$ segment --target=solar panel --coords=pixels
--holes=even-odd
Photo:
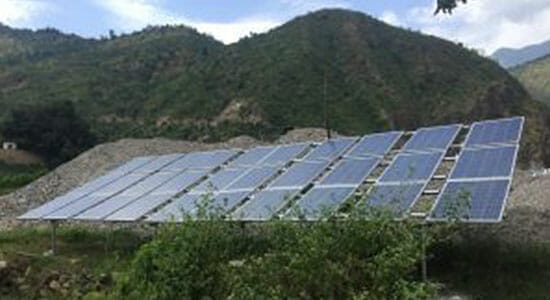
[[[524,121],[524,117],[515,117],[506,119],[477,122],[473,124],[464,147],[473,147],[494,144],[517,144],[519,141]]]
[[[496,222],[501,221],[506,198],[509,190],[510,180],[489,180],[485,181],[465,182],[451,182],[447,183],[443,191],[438,198],[429,220],[434,221],[459,218],[464,221],[477,222]]]
[[[109,173],[124,174],[125,174],[135,170],[144,165],[152,161],[155,157],[153,156],[147,156],[145,157],[139,157],[131,159],[131,160],[124,164],[116,168]]]
[[[64,195],[63,195],[32,210],[19,217],[19,219],[34,219],[39,218],[73,202],[82,197],[96,191],[120,178],[126,174],[138,168],[151,161],[154,157],[139,157],[133,159],[109,172],[109,173],[96,178],[91,181],[80,186]]]
[[[132,171],[135,173],[150,173],[155,172],[168,165],[184,157],[184,154],[170,154],[168,155],[164,155],[155,157],[150,161],[142,166]]]
[[[107,221],[135,221],[146,215],[149,212],[158,207],[169,200],[173,195],[150,194],[139,198],[121,209],[113,213],[104,219]]]
[[[156,173],[123,191],[122,193],[108,199],[74,217],[75,219],[86,220],[100,220],[129,204],[150,192],[175,176],[173,173]]]
[[[518,149],[518,146],[504,146],[506,147],[492,148],[487,148],[471,150],[463,150],[458,160],[450,177],[452,179],[475,178],[498,177],[508,177],[512,176],[513,168]]]
[[[269,185],[271,187],[303,187],[311,182],[315,178],[321,174],[326,168],[330,163],[325,161],[310,162],[306,161],[302,161],[291,166],[287,171],[277,178],[274,182]]]
[[[230,163],[230,167],[242,167],[253,166],[258,164],[268,156],[275,151],[277,147],[257,147],[249,150],[239,156],[233,161]]]
[[[152,222],[160,222],[172,219],[176,221],[181,221],[184,215],[188,215],[190,217],[196,217],[199,213],[199,207],[201,206],[206,209],[205,213],[210,214],[224,214],[233,209],[247,197],[251,192],[221,192],[209,196],[205,194],[185,194],[149,217],[148,220]],[[210,201],[207,203],[203,203],[200,201]]]
[[[336,139],[328,140],[323,143],[317,147],[310,153],[304,158],[309,161],[320,160],[329,161],[334,159],[343,154],[356,140],[355,138],[338,138]]]
[[[321,180],[320,185],[348,184],[358,185],[364,181],[374,169],[377,165],[380,159],[378,158],[358,159],[346,158],[339,162],[337,166],[325,177]]]
[[[119,179],[97,191],[91,194],[78,199],[78,200],[71,203],[41,217],[44,219],[53,220],[70,218],[79,213],[121,192],[144,178],[144,175],[136,174],[130,174]]]
[[[151,192],[152,195],[175,195],[180,192],[187,188],[191,185],[195,183],[200,179],[208,174],[206,170],[190,170],[179,174],[164,183],[156,189]]]
[[[147,216],[147,220],[151,222],[163,222],[172,220],[177,221],[182,221],[185,215],[189,215],[192,211],[196,209],[199,202],[202,201],[201,195],[197,194],[185,194],[175,200],[171,203],[167,205],[148,217]]]
[[[209,178],[193,189],[193,191],[199,192],[203,192],[212,191],[212,192],[219,191],[224,189],[234,181],[238,178],[243,175],[247,172],[247,168],[227,168],[221,170],[213,175]]]
[[[230,150],[218,150],[220,151],[199,152],[191,153],[163,168],[162,171],[176,171],[174,172],[182,171],[188,169],[211,169],[215,168],[224,163],[231,158],[236,155],[236,151]]]
[[[309,148],[309,144],[297,144],[293,145],[286,145],[278,147],[277,150],[264,159],[261,163],[261,165],[268,166],[279,166],[287,164],[291,160],[295,158]]]
[[[166,173],[155,173],[136,184],[123,191],[121,195],[124,196],[141,196],[151,191],[160,186],[175,176],[175,174],[171,173]]]
[[[312,220],[319,218],[325,209],[332,213],[351,197],[378,165],[384,156],[401,138],[403,132],[390,132],[355,138],[339,138],[327,141],[313,148],[311,144],[296,144],[253,148],[239,154],[236,150],[224,150],[134,158],[116,169],[22,215],[19,219],[134,221],[144,218],[151,222],[163,222],[173,217],[181,221],[184,213],[195,219],[199,216],[198,204],[206,205],[207,213],[218,212],[224,215],[229,214],[237,220],[258,221],[270,219],[275,214],[292,218],[297,216]],[[449,207],[459,206],[454,198],[466,190],[470,204],[465,211],[460,212],[459,217],[468,222],[493,222],[501,220],[519,147],[524,118],[510,118],[473,124],[458,158],[428,219],[434,222],[445,219]],[[392,161],[360,204],[369,207],[384,207],[397,216],[402,218],[418,198],[435,173],[450,146],[461,129],[461,124],[418,129]],[[311,186],[302,197],[300,192]],[[202,203],[209,197],[208,203]]]
[[[433,152],[431,153],[424,153],[412,154],[402,153],[396,156],[395,158],[385,171],[379,180],[379,182],[396,182],[419,181],[429,180],[433,175],[444,156],[444,152]]]
[[[145,174],[141,174],[131,173],[127,175],[120,178],[93,192],[92,194],[98,196],[109,196],[123,191],[129,187],[135,184],[139,181],[149,176],[149,175]]]
[[[459,125],[449,125],[447,126],[440,126],[436,127],[422,128],[416,131],[409,141],[408,140],[404,147],[404,151],[432,151],[434,150],[439,151],[446,150],[452,143],[460,130],[461,126]]]
[[[272,177],[277,173],[278,169],[273,167],[260,167],[258,168],[252,168],[246,173],[224,189],[227,190],[231,190],[248,189],[252,190],[257,188],[267,180]]]
[[[100,220],[111,214],[121,208],[136,200],[136,196],[127,196],[119,194],[104,201],[84,211],[73,217],[74,219],[81,220]]]
[[[288,215],[290,217],[304,218],[308,220],[314,220],[323,217],[327,217],[335,211],[347,200],[352,197],[355,189],[354,187],[315,187],[309,191],[289,210]]]
[[[414,203],[421,194],[424,188],[425,183],[412,183],[408,184],[377,185],[376,184],[371,192],[367,195],[366,202],[362,203],[362,205],[366,204],[368,206],[388,211],[398,216],[402,216]]]
[[[399,139],[402,135],[402,132],[389,132],[387,133],[373,134],[365,136],[351,149],[347,156],[359,157],[378,156],[382,156],[386,154],[394,145]]]
[[[242,206],[233,214],[234,218],[239,220],[258,221],[271,219],[274,214],[282,208],[289,201],[296,196],[300,189],[277,189],[273,190],[264,190],[253,196],[254,197]]]

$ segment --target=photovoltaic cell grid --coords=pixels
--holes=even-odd
[[[351,157],[359,157],[384,156],[395,144],[399,139],[402,136],[403,132],[397,131],[396,132],[392,132],[377,134],[368,135],[363,138],[345,155]]]
[[[515,117],[506,119],[477,122],[473,124],[467,140],[464,147],[468,148],[499,144],[518,144],[519,142],[524,122],[524,117]]]
[[[357,189],[373,171],[384,156],[400,139],[402,132],[390,132],[355,138],[337,138],[311,148],[310,144],[258,147],[239,153],[229,150],[145,157],[135,159],[96,179],[23,215],[20,219],[62,220],[67,219],[121,221],[135,221],[144,217],[151,222],[161,222],[174,218],[181,221],[183,215],[198,216],[198,206],[203,205],[207,212],[231,213],[234,219],[257,221],[266,220],[275,216],[314,220],[328,212],[333,213],[348,199],[352,198]],[[466,198],[468,203],[465,211],[458,210],[462,220],[473,222],[497,221],[501,219],[517,154],[524,118],[511,118],[473,124],[457,161],[428,219],[434,221],[445,219],[447,210],[461,208],[453,198]],[[419,129],[409,140],[383,173],[365,200],[356,204],[387,208],[399,217],[403,216],[419,197],[460,130],[460,124]],[[211,193],[212,200],[204,204],[204,193]],[[312,187],[301,197],[301,191],[313,183]],[[304,153],[303,159],[289,163]],[[217,167],[229,161],[222,169]]]
[[[452,143],[461,129],[461,125],[450,125],[446,126],[442,126],[426,128],[422,128],[416,131],[409,141],[405,145],[403,151],[415,152],[438,151],[445,151]]]
[[[433,221],[444,221],[450,218],[457,218],[467,222],[498,222],[502,220],[504,209],[510,188],[519,146],[519,142],[524,120],[523,118],[511,118],[501,120],[477,122],[473,125],[465,143],[466,147],[460,153],[459,158],[452,171],[450,178],[444,187],[442,192],[438,197],[428,220]]]
[[[147,219],[152,222],[159,222],[171,219],[181,220],[181,216],[186,215],[195,216],[201,201],[208,192],[214,199],[213,203],[204,208],[208,212],[227,212],[233,209],[242,202],[255,190],[268,180],[276,175],[280,168],[302,153],[308,148],[308,144],[297,144],[272,147],[259,147],[247,151],[230,163],[228,167],[221,170],[190,191],[190,194],[184,195],[177,199]],[[308,169],[294,166],[283,179],[292,180],[300,170]],[[318,167],[313,167],[305,177],[300,177],[301,182],[308,181],[308,174],[313,176],[314,170],[323,171]],[[305,166],[326,166],[327,162],[313,162]]]

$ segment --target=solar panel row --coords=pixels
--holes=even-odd
[[[461,152],[457,162],[452,171],[449,179],[437,199],[429,218],[432,221],[440,221],[454,218],[469,222],[497,222],[502,219],[505,205],[511,184],[514,167],[518,152],[520,139],[524,118],[510,118],[506,119],[480,122],[474,123],[465,141],[465,147]]]
[[[171,219],[182,220],[185,215],[196,218],[204,213],[222,212],[240,220],[261,221],[276,216],[297,219],[314,220],[338,211],[348,199],[350,204],[387,209],[398,217],[403,217],[420,196],[442,161],[448,148],[458,135],[462,125],[450,125],[419,129],[414,133],[378,179],[364,200],[355,203],[355,192],[373,172],[387,154],[402,137],[402,131],[368,135],[361,138],[340,138],[324,142],[312,148],[310,144],[258,147],[239,153],[233,150],[226,150],[137,158],[94,180],[23,215],[20,219],[134,221],[144,218],[150,222],[163,222]],[[467,209],[457,213],[464,220],[486,221],[500,220],[510,184],[524,118],[512,118],[473,124],[457,161],[428,219],[434,221],[445,219],[449,211],[461,205],[454,198],[467,198]]]

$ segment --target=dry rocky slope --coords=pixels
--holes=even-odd
[[[117,165],[137,156],[182,153],[216,149],[239,148],[244,149],[260,145],[265,143],[246,136],[241,136],[223,143],[207,144],[197,142],[179,141],[164,139],[126,139],[115,142],[97,146],[27,186],[9,195],[0,198],[0,231],[21,224],[13,219],[31,208],[50,200],[93,178],[103,174]],[[492,224],[481,226],[475,226],[475,230],[482,228],[482,233],[501,238],[509,242],[545,241],[550,239],[550,176],[541,176],[533,177],[528,170],[517,170],[515,176],[513,187],[505,213],[504,221],[498,225]],[[276,143],[287,143],[309,141],[322,141],[325,136],[325,131],[320,129],[299,129],[289,132],[280,138]]]

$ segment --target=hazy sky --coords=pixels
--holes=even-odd
[[[173,24],[186,24],[211,35],[226,43],[231,43],[252,32],[263,32],[281,24],[298,15],[322,8],[337,7],[362,11],[392,24],[437,35],[453,41],[460,41],[471,47],[482,49],[488,54],[501,47],[520,47],[550,39],[550,0],[470,0],[468,5],[460,6],[452,16],[444,15],[433,17],[434,0],[257,0],[0,0],[0,22],[16,27],[35,28],[54,27],[66,32],[75,33],[88,37],[106,35],[110,28],[119,33],[138,30],[148,25]]]

